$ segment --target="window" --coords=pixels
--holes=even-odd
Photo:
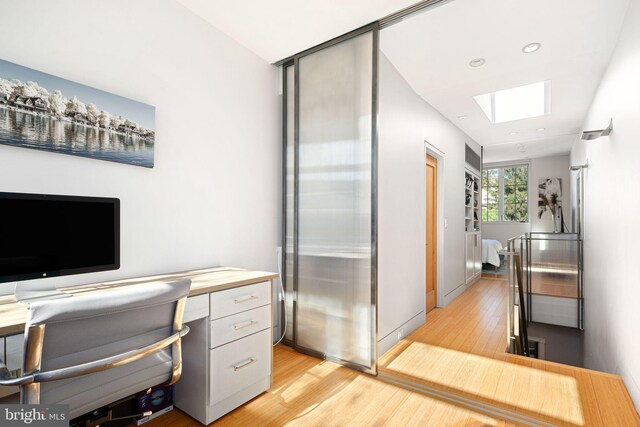
[[[547,80],[534,83],[522,86],[474,96],[474,98],[492,124],[507,122],[551,114],[551,82]]]
[[[499,187],[499,169],[489,169],[483,171],[482,196],[482,220],[488,222],[495,222],[500,220],[499,205],[499,196],[500,192]]]
[[[483,173],[482,192],[482,219],[486,222],[498,222],[502,221],[511,222],[528,222],[528,165],[516,165],[504,167],[484,169]]]

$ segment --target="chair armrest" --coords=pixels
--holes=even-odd
[[[171,345],[189,332],[190,328],[184,324],[182,329],[176,332],[167,338],[144,347],[113,356],[82,364],[50,371],[42,372],[37,372],[32,375],[33,382],[47,382],[72,378],[97,372],[103,371],[131,363],[157,352]]]
[[[0,362],[0,386],[18,386],[29,383],[33,382],[33,376],[29,375],[18,377],[13,376],[7,367],[4,363]]]
[[[5,364],[0,362],[0,386],[21,386],[27,384],[54,381],[76,377],[106,370],[131,363],[157,352],[171,345],[189,332],[190,328],[184,324],[182,329],[176,332],[167,338],[144,347],[113,356],[82,364],[50,371],[42,372],[36,372],[18,377],[13,377]]]

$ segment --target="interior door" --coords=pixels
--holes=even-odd
[[[294,225],[285,227],[285,242],[290,242],[287,253],[292,262],[287,268],[288,292],[292,293],[292,341],[295,349],[314,356],[331,360],[371,374],[377,374],[377,299],[376,154],[377,82],[374,78],[377,64],[377,27],[359,32],[343,40],[296,55],[292,67],[286,69],[286,111],[293,110],[293,117],[287,116],[285,142],[287,146],[287,191],[285,223]]]
[[[437,160],[433,157],[427,154],[426,165],[426,313],[436,307],[437,299],[437,230],[436,226],[437,222]]]

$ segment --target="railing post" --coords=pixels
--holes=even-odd
[[[524,285],[522,258],[527,255],[523,253],[523,248],[527,246],[526,234],[508,240],[507,250],[506,254],[509,258],[509,279],[507,324],[508,340],[508,351],[513,354],[528,355],[528,344],[527,329],[528,325],[527,306],[525,300],[524,294],[525,283]],[[516,239],[520,239],[519,248],[519,253],[516,249]],[[518,294],[516,297],[516,288],[517,287]]]
[[[524,299],[523,278],[521,262],[521,254],[516,254],[515,258],[516,276],[518,287],[519,302],[518,307],[519,317],[518,321],[519,327],[518,329],[520,340],[519,339],[521,349],[520,354],[525,356],[529,355],[528,341],[526,308]]]
[[[509,263],[508,272],[508,294],[507,317],[507,346],[509,353],[515,353],[515,342],[514,319],[514,282],[513,278],[514,264],[513,256],[514,252],[514,239],[509,239],[507,246],[508,265]]]

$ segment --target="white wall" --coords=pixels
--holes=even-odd
[[[520,164],[528,162],[530,167],[529,204],[529,213],[530,221],[526,223],[505,222],[501,223],[483,223],[482,230],[483,239],[495,239],[506,245],[508,239],[533,231],[550,232],[554,230],[552,221],[538,218],[538,180],[545,178],[560,178],[562,187],[562,206],[566,228],[571,229],[571,206],[570,163],[569,154],[556,156],[536,158],[524,161],[519,160],[498,164]],[[490,168],[493,164],[485,164],[484,168]]]
[[[587,367],[619,374],[623,377],[637,408],[640,408],[640,343],[637,329],[640,324],[640,289],[637,270],[640,235],[638,224],[640,201],[638,197],[640,146],[639,142],[640,126],[640,17],[640,1],[634,0],[630,4],[618,43],[583,126],[583,130],[602,129],[613,117],[614,128],[610,136],[588,142],[579,141],[574,145],[571,155],[573,164],[578,165],[588,160],[588,167],[584,172],[584,207],[585,319],[585,363]]]
[[[379,165],[379,267],[379,354],[383,354],[398,338],[394,332],[408,322],[404,334],[424,322],[425,298],[425,242],[426,201],[424,144],[426,140],[445,154],[444,167],[444,217],[449,224],[444,233],[444,282],[442,288],[445,295],[450,294],[465,283],[465,266],[464,195],[465,142],[479,151],[479,146],[415,93],[385,56],[380,57]]]
[[[155,168],[151,169],[0,145],[0,191],[108,196],[121,198],[122,219],[121,270],[58,278],[58,284],[72,284],[219,265],[275,270],[275,248],[279,241],[280,159],[278,73],[276,69],[211,26],[174,1],[166,0],[54,1],[0,0],[3,22],[0,28],[0,58],[156,106]]]

